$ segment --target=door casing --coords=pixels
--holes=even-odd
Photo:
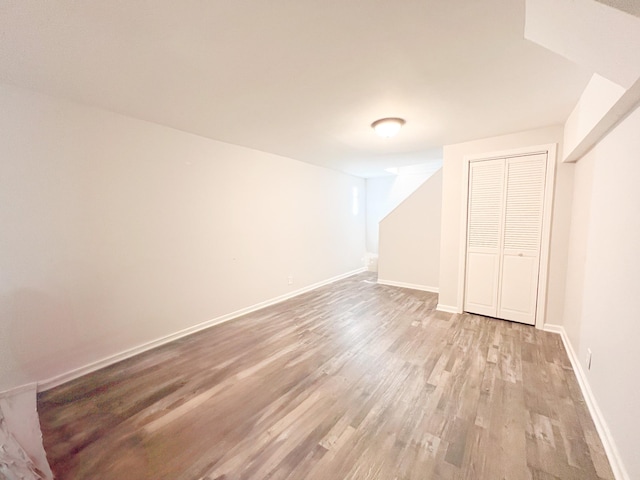
[[[460,220],[460,233],[458,287],[457,305],[458,313],[463,313],[464,304],[466,269],[467,228],[469,181],[469,162],[543,153],[547,153],[547,162],[544,197],[544,206],[540,252],[540,267],[538,279],[538,293],[536,303],[535,328],[543,329],[546,318],[546,304],[548,281],[549,259],[554,186],[557,157],[557,144],[554,143],[495,152],[468,155],[463,158],[462,198]]]

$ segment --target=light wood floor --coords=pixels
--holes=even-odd
[[[371,274],[361,274],[172,343],[39,395],[39,408],[45,446],[58,479],[138,480],[143,479],[412,479],[563,480],[614,479],[559,336],[522,325],[470,315],[454,315],[435,312],[436,294],[376,285]]]

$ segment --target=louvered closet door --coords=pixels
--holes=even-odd
[[[469,163],[468,225],[464,311],[497,317],[502,229],[503,220],[504,186],[504,159]]]
[[[500,283],[497,316],[501,318],[531,324],[535,323],[544,201],[547,155],[541,154],[506,159],[505,173],[506,183]]]

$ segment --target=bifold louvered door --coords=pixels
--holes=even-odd
[[[499,283],[501,239],[502,235],[504,192],[504,159],[475,162],[471,162],[469,168],[469,194],[465,302],[465,310],[471,312],[494,317],[497,316],[497,304]]]
[[[465,294],[465,311],[535,325],[545,185],[547,154],[532,155],[473,162],[469,163],[469,181]]]

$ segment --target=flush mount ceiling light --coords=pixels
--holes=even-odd
[[[393,137],[398,133],[402,126],[406,123],[404,119],[400,118],[384,118],[375,121],[370,125],[374,130],[378,136],[385,138]]]

